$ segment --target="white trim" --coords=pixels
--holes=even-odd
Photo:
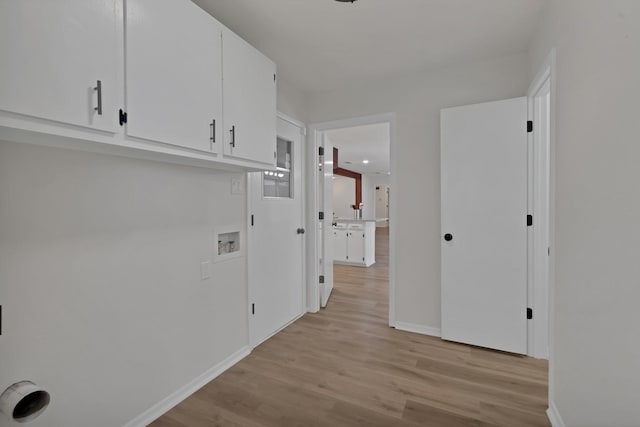
[[[432,327],[415,324],[403,322],[395,321],[395,329],[409,332],[432,336],[440,338],[441,336],[441,329]]]
[[[549,218],[549,241],[550,247],[549,268],[549,281],[548,285],[549,299],[549,341],[548,345],[549,353],[549,376],[548,380],[549,386],[549,401],[553,404],[555,397],[555,363],[554,350],[555,300],[555,227],[556,197],[556,115],[557,81],[556,49],[554,47],[549,54],[549,59],[551,74],[551,95],[550,128],[550,182],[549,209],[550,213]]]
[[[297,127],[298,127],[304,132],[303,135],[306,135],[306,125],[302,122],[286,114],[279,111],[277,113],[277,118],[279,118]]]
[[[566,425],[563,420],[555,404],[551,403],[550,403],[549,407],[546,412],[548,418],[551,423],[552,427],[566,427]]]
[[[544,77],[547,71],[543,71],[548,68],[548,75],[550,79],[551,87],[550,128],[550,150],[549,205],[549,241],[550,253],[548,265],[548,293],[549,297],[548,304],[548,341],[549,363],[548,392],[549,408],[555,408],[555,359],[554,354],[555,296],[555,232],[556,162],[556,118],[555,113],[556,109],[557,89],[557,70],[556,61],[557,53],[556,48],[552,48],[542,64],[541,69],[531,85],[530,90],[538,90],[544,82]],[[565,424],[560,424],[554,427],[562,426]],[[557,409],[552,409],[558,414]]]
[[[541,140],[541,136],[538,131],[540,122],[538,106],[538,100],[543,89],[547,86],[551,95],[551,61],[548,57],[529,87],[528,95],[528,119],[534,122],[534,131],[528,134],[528,213],[534,215],[534,225],[527,230],[528,271],[527,276],[527,294],[528,306],[533,308],[534,315],[533,320],[527,322],[527,355],[537,358],[548,359],[548,346],[549,340],[548,331],[549,305],[547,296],[549,292],[548,279],[549,271],[548,267],[549,261],[546,252],[550,245],[549,232],[549,217],[547,211],[540,212],[545,207],[550,211],[550,206],[542,200],[549,200],[550,196],[546,190],[539,190],[550,186],[549,174],[550,166],[546,160],[540,158],[540,154],[547,154],[547,150],[551,149],[552,140]],[[537,263],[536,260],[545,260]],[[541,278],[547,277],[546,281]]]
[[[180,403],[215,378],[250,354],[249,346],[245,346],[228,357],[182,387],[157,403],[124,425],[124,427],[142,427],[146,426]]]
[[[318,145],[317,130],[310,127],[310,131],[307,136],[307,143],[312,149],[307,151],[307,173],[305,203],[307,207],[306,228],[308,230],[306,242],[307,248],[307,257],[306,261],[307,269],[306,285],[307,289],[307,299],[306,303],[307,311],[314,313],[319,311],[320,307],[320,293],[318,280],[319,272],[317,242],[317,225],[316,212],[318,212],[317,194],[318,170],[317,161]]]
[[[390,129],[389,135],[390,139],[390,181],[389,240],[389,326],[396,326],[395,292],[396,286],[396,230],[395,223],[397,204],[396,178],[397,174],[396,153],[396,113],[391,112],[372,115],[310,124],[309,129],[310,146],[314,146],[314,151],[308,157],[309,176],[307,197],[308,203],[308,218],[307,229],[315,231],[316,227],[317,197],[315,184],[317,180],[316,154],[318,145],[317,134],[321,131],[381,123],[389,123]],[[308,307],[308,311],[316,313],[319,309],[319,287],[316,279],[318,275],[316,233],[308,233],[309,255],[308,262],[310,294],[317,296]]]
[[[555,296],[555,229],[556,165],[556,119],[555,115],[557,94],[557,74],[556,61],[557,53],[556,48],[552,48],[542,64],[539,71],[529,87],[529,93],[537,93],[547,79],[550,79],[551,91],[550,122],[550,163],[549,168],[550,172],[549,183],[549,240],[550,254],[548,262],[548,311],[549,315],[548,322],[548,340],[549,366],[548,389],[549,409],[547,413],[554,427],[563,427],[564,425],[555,405],[555,359],[554,354]]]

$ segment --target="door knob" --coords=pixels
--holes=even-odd
[[[453,238],[452,234],[448,233],[444,235],[444,240],[448,242],[452,240]]]
[[[305,233],[305,229],[303,228],[298,228],[297,230],[297,234],[303,234]]]

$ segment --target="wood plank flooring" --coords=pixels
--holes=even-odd
[[[151,427],[195,427],[228,426],[266,427],[311,426],[360,426],[375,427],[404,426],[463,427],[467,426],[550,427],[545,412],[547,405],[547,362],[443,341],[438,338],[398,331],[388,327],[388,229],[378,229],[376,263],[370,268],[335,266],[335,287],[327,308],[316,314],[307,315],[258,347],[246,358],[154,422]]]

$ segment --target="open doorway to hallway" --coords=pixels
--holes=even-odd
[[[377,275],[383,274],[386,279],[382,290],[387,296],[392,296],[393,245],[389,246],[389,241],[393,242],[393,199],[391,190],[393,177],[392,137],[395,118],[393,114],[383,115],[318,124],[311,127],[311,137],[315,144],[319,158],[314,160],[316,173],[311,181],[316,185],[311,190],[315,195],[315,206],[309,208],[312,213],[318,211],[315,246],[316,255],[312,262],[318,267],[318,309],[327,305],[335,284],[344,283],[344,274],[354,276],[368,276],[367,270],[376,271]],[[385,306],[389,307],[386,311],[391,316],[393,305],[386,296]],[[384,268],[378,268],[382,258],[385,262]],[[310,311],[314,311],[311,300]],[[313,289],[308,293],[313,296]]]

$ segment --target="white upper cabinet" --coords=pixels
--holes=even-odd
[[[121,15],[116,1],[93,0],[36,1],[14,0],[1,0],[0,6],[0,110],[11,113],[99,130],[114,132],[118,129],[116,110],[117,97],[121,91],[118,80],[119,52],[118,46]]]
[[[190,0],[0,0],[0,139],[110,153],[224,169],[259,170],[275,167],[276,135],[276,88],[274,63],[229,30]]]
[[[223,31],[223,57],[224,155],[232,157],[270,165],[275,165],[276,137],[276,91],[275,64],[253,47],[226,28]]]
[[[221,25],[212,17],[190,1],[164,0],[126,0],[126,106],[128,117],[126,131],[129,136],[210,152],[218,153],[221,144],[222,126]]]

